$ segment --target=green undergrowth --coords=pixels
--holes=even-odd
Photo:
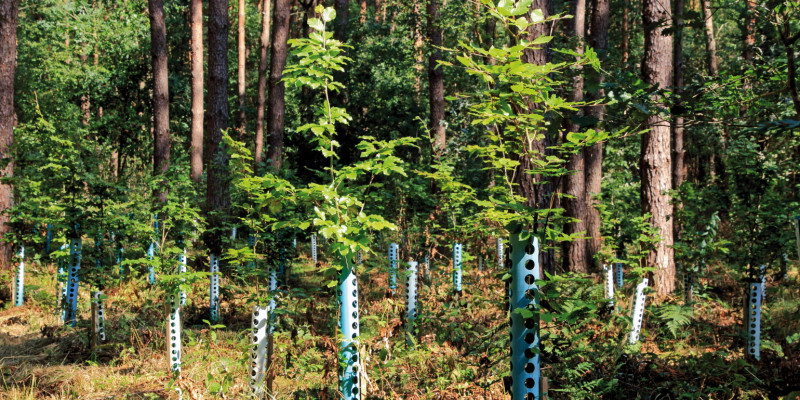
[[[649,297],[641,343],[627,345],[634,280],[628,280],[609,308],[598,279],[561,276],[542,285],[542,375],[548,379],[550,399],[731,399],[791,398],[800,381],[798,358],[800,337],[798,277],[795,265],[782,280],[769,282],[763,320],[761,361],[746,360],[741,352],[746,343],[741,328],[741,288],[733,281],[715,280],[713,272],[700,282],[694,305],[685,305],[678,295],[655,304]],[[249,336],[252,282],[246,285],[226,276],[222,281],[221,326],[208,325],[208,287],[199,281],[184,310],[183,371],[179,380],[171,376],[164,356],[166,311],[161,290],[148,287],[140,275],[106,289],[108,342],[91,351],[88,338],[89,319],[88,290],[82,287],[78,328],[62,328],[56,319],[54,266],[31,263],[26,280],[26,306],[0,311],[0,399],[42,399],[103,398],[162,399],[245,398],[248,392]],[[430,282],[424,281],[420,294],[420,315],[413,339],[406,336],[402,320],[405,304],[402,289],[394,296],[387,295],[387,270],[381,256],[371,255],[360,270],[361,354],[366,366],[366,399],[505,399],[504,377],[508,372],[508,335],[502,274],[496,267],[481,272],[473,265],[466,265],[464,297],[453,298],[448,260],[435,259]],[[335,325],[337,312],[333,290],[306,258],[300,258],[290,267],[290,283],[280,289],[275,347],[275,399],[335,399],[337,378]]]

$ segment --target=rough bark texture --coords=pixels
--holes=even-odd
[[[627,0],[623,2],[622,30],[622,63],[623,65],[627,64],[629,58],[630,50],[630,31],[629,4]]]
[[[16,47],[17,34],[18,2],[14,0],[1,0],[0,5],[0,161],[9,158],[9,163],[0,162],[0,178],[9,178],[13,176],[14,165],[11,150],[13,144],[15,119],[14,104],[14,82],[17,52]],[[14,203],[13,188],[10,184],[0,184],[0,238],[5,238],[11,229],[6,211],[11,209]],[[12,269],[13,261],[13,245],[0,239],[0,271],[7,271]]]
[[[683,58],[684,0],[675,0],[674,4],[673,17],[675,28],[674,34],[673,55],[674,77],[673,82],[674,90],[677,96],[677,100],[673,108],[672,128],[672,136],[673,188],[676,189],[683,183],[685,175],[684,166],[684,118],[681,111],[681,99],[684,83],[684,78],[683,69],[684,65]]]
[[[202,0],[191,0],[191,69],[192,79],[191,83],[192,99],[191,110],[192,114],[191,123],[190,174],[192,181],[197,182],[201,180],[203,169],[203,126],[204,122],[203,117],[204,112],[203,99],[204,86],[203,55],[203,31]]]
[[[245,33],[246,9],[245,0],[239,0],[238,5],[238,86],[237,90],[239,110],[238,121],[238,129],[240,138],[244,138],[246,127],[245,99],[246,91],[246,52]]]
[[[566,169],[574,172],[567,175],[564,180],[564,192],[565,196],[562,201],[566,216],[573,220],[564,224],[564,234],[579,234],[586,231],[587,208],[586,204],[585,191],[584,159],[582,150],[568,155]],[[563,268],[568,271],[577,272],[588,272],[588,260],[592,257],[587,252],[586,239],[577,239],[572,241],[566,241],[562,243]],[[584,51],[583,42],[585,35],[585,0],[574,0],[573,34],[578,40],[576,51],[581,55]],[[570,101],[578,102],[583,101],[584,80],[583,82],[582,68],[573,75],[572,91],[570,95]],[[577,132],[582,129],[579,125],[567,120],[564,125],[570,132]],[[579,109],[578,114],[582,113]]]
[[[337,15],[335,23],[334,32],[334,38],[343,42],[345,41],[345,37],[347,32],[347,27],[349,20],[349,11],[348,0],[335,0],[334,5]]]
[[[648,131],[642,135],[640,161],[641,183],[641,200],[643,212],[652,214],[651,224],[656,228],[661,240],[655,245],[655,249],[648,255],[647,265],[656,269],[653,283],[659,296],[664,296],[673,292],[675,287],[675,267],[673,253],[673,235],[672,206],[667,192],[671,187],[670,133],[669,124],[661,115],[655,114],[647,118]],[[664,88],[670,87],[672,80],[672,37],[664,34],[664,30],[671,28],[670,3],[665,0],[643,0],[643,24],[645,32],[645,46],[642,64],[642,77],[647,83]],[[661,96],[655,96],[654,101],[660,104]]]
[[[600,251],[602,245],[600,229],[601,223],[600,214],[596,207],[595,195],[601,192],[603,151],[602,143],[597,143],[588,148],[584,149],[584,162],[587,210],[587,220],[586,224],[587,234],[590,238],[587,243],[587,252],[592,256]],[[608,33],[610,9],[610,0],[592,0],[591,27],[589,37],[589,43],[593,48],[601,61],[605,60],[608,41]],[[594,105],[587,108],[587,113],[597,119],[599,124],[604,118],[604,105]],[[588,100],[604,99],[604,90],[600,87],[596,92],[587,94]],[[604,81],[604,77],[601,72],[597,78],[600,84]],[[591,264],[594,259],[590,259]]]
[[[744,39],[743,58],[749,63],[751,63],[754,55],[755,41],[756,17],[756,10],[757,4],[756,0],[746,0],[746,13],[744,17]]]
[[[153,175],[160,175],[165,174],[169,166],[170,156],[169,111],[168,70],[165,18],[164,13],[163,0],[148,0],[151,35],[151,49],[153,76],[153,100],[154,168]],[[166,203],[167,190],[156,189],[156,195],[161,203]],[[164,185],[158,185],[159,189]]]
[[[268,142],[267,159],[272,169],[277,172],[281,168],[284,136],[285,86],[281,79],[287,60],[287,46],[290,24],[290,11],[292,4],[292,0],[276,0],[273,21],[273,36],[269,83],[268,110]]]
[[[706,62],[709,75],[714,76],[718,76],[718,68],[716,52],[716,43],[714,31],[713,16],[711,8],[711,0],[702,0],[702,10],[704,21],[704,31],[706,39]]]
[[[367,12],[367,1],[365,0],[359,0],[359,10],[360,8],[359,16],[359,20],[362,25],[366,22]]]
[[[438,0],[430,0],[427,5],[427,14],[428,18],[427,27],[428,40],[431,47],[428,64],[430,127],[434,153],[438,158],[443,152],[446,145],[446,130],[444,122],[445,113],[444,90],[444,83],[443,70],[438,64],[438,60],[441,60],[442,56],[441,52],[438,48],[442,43],[442,33],[438,23],[439,15]]]
[[[256,113],[256,125],[255,150],[254,161],[257,168],[263,161],[263,151],[264,139],[263,135],[264,129],[264,121],[266,101],[267,71],[269,61],[268,56],[268,52],[270,45],[270,26],[272,9],[271,6],[272,0],[264,0],[264,4],[262,18],[262,30],[260,40],[260,58],[258,74],[258,101]]]
[[[208,132],[206,146],[209,154],[206,199],[206,210],[208,214],[208,220],[209,232],[206,237],[206,243],[211,253],[220,254],[222,243],[221,237],[224,233],[219,230],[223,225],[230,207],[230,184],[228,170],[229,159],[221,145],[222,131],[229,128],[229,112],[227,95],[229,82],[228,63],[228,36],[230,25],[228,18],[228,0],[210,0],[209,5],[208,51],[209,58],[208,63],[209,84],[208,89]]]
[[[413,8],[414,22],[414,46],[415,68],[416,72],[415,77],[415,82],[414,86],[417,100],[421,95],[421,85],[424,67],[424,38],[425,34],[423,26],[423,19],[421,13],[420,5],[418,2],[414,2]]]

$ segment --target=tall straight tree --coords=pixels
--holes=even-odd
[[[238,5],[238,92],[239,118],[238,125],[239,135],[243,135],[246,129],[245,124],[245,120],[246,116],[245,111],[246,79],[246,56],[245,35],[246,9],[245,0],[239,0]]]
[[[270,65],[268,108],[268,143],[267,158],[272,169],[276,172],[281,169],[283,157],[284,127],[285,97],[285,85],[282,79],[287,60],[288,42],[290,23],[290,12],[293,0],[275,0],[275,6],[273,20],[273,38]]]
[[[671,188],[670,125],[658,111],[654,111],[646,120],[648,131],[642,135],[640,161],[641,185],[641,201],[643,212],[653,215],[650,221],[661,238],[647,257],[647,266],[657,269],[654,274],[654,285],[659,296],[664,296],[674,292],[675,268],[673,253],[673,209],[668,192]],[[643,25],[645,34],[644,53],[642,64],[642,76],[644,81],[661,89],[669,87],[672,83],[672,36],[665,34],[665,30],[671,29],[670,3],[666,0],[643,0]],[[663,107],[661,95],[653,95],[654,109]]]
[[[439,9],[438,0],[429,0],[427,6],[427,14],[428,18],[427,27],[428,39],[431,47],[428,64],[430,124],[431,133],[433,140],[433,149],[436,156],[441,156],[446,144],[446,131],[444,122],[445,112],[444,87],[444,79],[442,67],[438,65],[438,61],[442,59],[442,54],[439,48],[442,44],[442,33],[438,22],[439,16]]]
[[[191,95],[192,99],[191,108],[192,117],[191,122],[190,175],[193,182],[199,182],[201,178],[203,170],[203,128],[204,122],[203,118],[204,110],[203,103],[204,81],[203,61],[204,57],[203,52],[203,29],[202,0],[191,0],[191,23]]]
[[[334,34],[334,38],[343,42],[347,31],[347,27],[349,19],[349,0],[334,0],[334,6],[337,16],[335,21]]]
[[[153,76],[153,122],[154,144],[154,176],[163,175],[168,170],[170,159],[169,105],[168,76],[168,67],[166,43],[166,31],[163,0],[148,0],[151,36],[151,49]],[[160,202],[165,203],[167,194],[166,190],[161,189],[165,185],[157,185],[156,194]]]
[[[14,166],[11,149],[14,139],[15,114],[14,109],[14,84],[17,55],[17,34],[18,0],[0,0],[0,178],[9,178],[13,176]],[[0,182],[0,237],[6,237],[11,230],[8,211],[13,207],[14,202],[12,185]],[[13,248],[11,243],[4,241],[0,241],[0,271],[9,271],[12,267]]]
[[[601,221],[599,212],[596,206],[595,196],[601,192],[603,152],[602,143],[597,143],[584,150],[584,162],[587,210],[587,219],[586,224],[587,234],[590,238],[587,244],[587,252],[591,255],[597,254],[601,247],[601,235],[600,231]],[[610,8],[610,0],[593,0],[590,26],[589,43],[597,54],[601,62],[605,60],[607,51]],[[601,123],[604,118],[604,108],[602,104],[588,106],[587,113]],[[604,99],[604,91],[601,85],[597,84],[598,88],[594,93],[587,93],[587,98],[591,100]],[[602,83],[605,79],[602,70],[597,76],[598,83]]]
[[[567,156],[566,168],[571,171],[564,179],[564,192],[565,196],[562,201],[566,216],[570,219],[564,226],[564,234],[579,234],[586,231],[587,212],[585,178],[584,155],[581,150]],[[591,255],[587,253],[586,239],[578,239],[562,242],[563,258],[563,266],[565,270],[575,272],[588,272]],[[585,23],[586,5],[585,0],[574,0],[573,35],[578,41],[576,52],[580,54],[584,54]],[[569,101],[578,102],[583,101],[584,82],[582,68],[573,76],[572,90]],[[564,125],[570,132],[578,132],[581,128],[579,124],[568,121]]]
[[[674,70],[673,85],[677,100],[673,107],[673,113],[671,126],[672,132],[672,147],[673,189],[677,189],[683,183],[685,175],[684,168],[684,118],[681,111],[681,106],[684,81],[683,66],[684,68],[683,55],[684,25],[683,15],[684,13],[684,0],[675,0],[673,12],[674,33],[673,54],[673,62]]]
[[[228,0],[209,0],[208,52],[208,72],[209,76],[208,95],[208,132],[206,145],[209,157],[207,171],[206,210],[208,214],[208,224],[211,229],[206,238],[206,243],[211,253],[219,255],[222,248],[222,233],[220,229],[228,213],[230,206],[230,183],[228,173],[229,158],[221,145],[222,132],[229,128],[228,87],[229,82],[228,63],[228,38],[230,23],[228,19]]]
[[[718,67],[716,51],[716,42],[714,29],[713,16],[711,8],[711,0],[702,0],[701,5],[704,22],[704,27],[706,51],[706,63],[709,75],[714,76],[718,76]]]
[[[260,40],[260,57],[258,75],[258,101],[256,113],[256,124],[255,153],[254,162],[257,167],[263,162],[264,126],[264,121],[266,101],[267,71],[269,61],[268,56],[268,52],[270,45],[270,35],[271,31],[270,26],[272,11],[271,5],[273,0],[263,0],[262,28]]]

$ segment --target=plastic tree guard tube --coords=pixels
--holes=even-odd
[[[636,289],[634,307],[632,315],[632,324],[629,339],[629,344],[635,344],[639,340],[643,319],[646,297],[644,290],[648,285],[648,279],[644,278],[637,286]]]
[[[528,232],[522,231],[516,233],[512,231],[510,236],[509,255],[511,267],[509,289],[511,364],[511,400],[519,400],[538,399],[540,391],[540,337],[538,312],[539,308],[539,292],[536,282],[541,273],[539,262],[539,240]]]

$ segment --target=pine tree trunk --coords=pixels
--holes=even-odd
[[[360,9],[359,18],[360,24],[362,25],[366,22],[367,12],[367,1],[365,0],[359,0],[359,11]]]
[[[675,267],[673,253],[673,223],[672,219],[673,208],[667,191],[671,189],[670,129],[669,124],[661,115],[655,113],[648,117],[646,123],[649,130],[642,135],[640,161],[641,183],[641,201],[643,212],[653,215],[650,221],[661,238],[647,258],[647,266],[656,269],[653,282],[658,296],[665,296],[673,292],[675,287]],[[672,37],[663,33],[671,27],[670,5],[667,0],[643,0],[643,22],[645,33],[644,58],[642,62],[642,75],[645,82],[666,90],[672,83]],[[661,97],[657,95],[653,98],[657,106],[663,106]]]
[[[191,180],[195,182],[199,182],[202,176],[203,170],[203,135],[204,123],[203,116],[204,112],[203,97],[204,88],[203,53],[203,33],[202,0],[191,0],[191,73],[192,77],[191,84],[191,96],[192,100],[191,109],[192,116],[191,123],[190,174]]]
[[[334,34],[334,38],[340,41],[344,42],[347,31],[347,27],[349,20],[349,7],[348,0],[335,0],[334,5],[336,11],[337,17],[335,23]]]
[[[623,3],[622,30],[622,62],[623,66],[628,63],[629,58],[630,50],[630,23],[629,10],[630,6],[628,0],[624,0]]]
[[[273,23],[274,26],[271,59],[269,85],[268,108],[268,142],[267,159],[271,167],[275,172],[279,171],[282,165],[282,159],[284,135],[284,128],[285,86],[282,80],[283,71],[286,65],[288,48],[287,44],[290,25],[290,11],[292,4],[292,0],[276,0]]]
[[[17,50],[16,46],[17,34],[18,2],[14,0],[1,0],[0,5],[0,159],[10,158],[9,162],[0,170],[0,174],[4,177],[13,177],[14,165],[11,149],[14,139],[15,114],[14,109],[14,84]],[[13,188],[10,184],[0,183],[0,237],[6,237],[6,234],[12,232],[7,211],[14,206]],[[11,271],[13,267],[13,244],[5,241],[0,241],[0,271]]]
[[[271,25],[270,27],[272,9],[271,6],[273,0],[264,0],[264,5],[262,17],[262,25],[260,53],[258,89],[258,98],[256,122],[255,152],[254,157],[255,166],[258,167],[263,161],[264,129],[264,121],[266,101],[267,75],[267,70],[269,61],[268,56],[268,52],[270,45],[270,41]]]
[[[245,33],[246,9],[245,0],[239,0],[238,5],[238,89],[238,103],[239,107],[238,124],[239,137],[243,139],[246,128],[245,98],[246,94],[246,52]]]
[[[684,65],[683,58],[683,45],[684,23],[683,17],[684,11],[684,0],[675,0],[674,4],[673,17],[675,28],[674,34],[673,57],[674,75],[673,84],[675,93],[678,99],[673,107],[672,134],[673,189],[677,189],[683,183],[685,175],[684,166],[684,118],[682,114],[681,98],[684,84],[684,78],[683,69]]]
[[[713,16],[712,13],[710,0],[702,0],[702,10],[704,21],[704,31],[706,38],[706,62],[709,75],[714,77],[718,75],[718,68],[716,52],[716,42],[714,32]]]
[[[442,33],[438,23],[439,15],[438,0],[429,0],[427,7],[427,13],[428,17],[427,28],[428,38],[431,47],[428,65],[430,124],[431,135],[433,138],[433,149],[436,157],[440,157],[444,150],[446,145],[445,111],[443,70],[438,64],[438,60],[442,59],[441,51],[437,47],[442,45]]]
[[[169,106],[168,79],[168,67],[166,41],[166,31],[163,0],[148,0],[151,34],[151,47],[153,78],[153,122],[154,144],[154,176],[165,174],[169,166],[170,158]],[[155,194],[160,202],[166,203],[167,191],[162,189],[165,185],[158,185]]]
[[[602,143],[597,143],[588,148],[584,149],[584,160],[586,191],[587,220],[586,224],[587,234],[590,238],[587,243],[587,252],[592,257],[600,251],[602,246],[600,229],[601,225],[600,214],[596,207],[595,195],[601,193],[603,150]],[[608,41],[608,32],[610,9],[610,0],[592,0],[591,28],[589,42],[601,61],[605,61]],[[588,106],[587,112],[600,123],[604,120],[604,110],[603,105]],[[600,87],[596,92],[587,94],[588,100],[604,99],[604,90]],[[604,82],[604,77],[601,71],[597,78],[599,83]],[[591,265],[593,265],[593,258],[589,259]]]
[[[567,162],[565,167],[571,172],[564,178],[564,192],[565,196],[562,200],[566,218],[573,219],[564,225],[564,234],[579,234],[586,230],[587,211],[585,193],[584,159],[582,150],[571,154],[567,155]],[[588,259],[592,257],[587,252],[586,239],[581,239],[562,242],[563,260],[563,268],[568,271],[588,273]],[[585,0],[574,0],[573,34],[578,40],[576,51],[581,55],[584,51],[583,42],[585,35]],[[573,76],[572,90],[569,101],[578,102],[583,101],[583,93],[584,85],[582,67]],[[580,132],[581,126],[566,119],[565,127],[572,132]],[[583,114],[579,109],[577,115]]]
[[[230,208],[230,184],[228,170],[229,158],[221,146],[222,131],[229,129],[228,87],[229,83],[228,62],[228,37],[230,25],[228,18],[228,0],[209,0],[208,52],[208,72],[209,76],[207,117],[208,121],[208,132],[206,146],[209,154],[207,180],[206,202],[209,230],[206,237],[206,243],[210,252],[219,255],[222,248],[222,237],[224,233],[219,230],[223,225]]]

